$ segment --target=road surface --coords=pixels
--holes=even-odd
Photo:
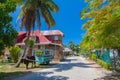
[[[110,72],[102,68],[98,65],[93,62],[88,61],[85,59],[81,57],[69,57],[71,58],[67,58],[64,62],[60,62],[59,64],[55,65],[50,68],[42,70],[43,71],[38,71],[34,73],[32,73],[22,77],[14,79],[15,80],[99,80],[99,78],[100,78],[107,75]]]

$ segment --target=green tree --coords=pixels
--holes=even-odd
[[[73,51],[74,51],[75,45],[71,40],[68,44],[68,47]]]
[[[89,51],[95,49],[103,48],[110,49],[110,48],[115,49],[119,49],[120,47],[120,40],[119,42],[120,38],[120,25],[119,27],[120,21],[120,13],[119,15],[120,9],[119,10],[120,6],[120,0],[86,0],[86,1],[88,4],[86,8],[81,12],[81,19],[87,19],[87,22],[83,25],[83,29],[87,30],[86,31],[86,35],[85,33],[83,40],[81,41],[81,45],[80,45],[83,50],[87,50]]]
[[[77,53],[81,52],[80,51],[80,46],[78,44],[74,44],[71,40],[68,44],[68,47],[73,51]]]
[[[3,52],[4,47],[8,47],[14,44],[15,42],[15,40],[17,36],[17,32],[10,23],[12,21],[12,17],[10,17],[9,13],[14,11],[16,7],[16,1],[14,0],[0,0],[0,55],[4,54],[3,53],[2,50]]]
[[[41,23],[41,17],[43,17],[45,21],[49,28],[50,28],[50,27],[55,25],[55,22],[51,14],[51,10],[53,12],[57,12],[58,10],[58,6],[52,1],[54,0],[22,0],[22,4],[20,13],[18,17],[19,20],[19,18],[21,19],[21,23],[20,28],[23,28],[23,26],[26,30],[28,34],[27,40],[29,40],[31,30],[34,28],[35,23],[37,23],[38,26],[37,26],[39,30]],[[26,42],[24,51],[23,55],[22,54],[19,60],[15,66],[18,67],[19,67],[20,61],[21,63],[22,56],[24,56],[25,59],[27,55],[27,53],[26,53],[28,46],[28,45]]]
[[[75,52],[78,53],[80,52],[80,46],[79,45],[75,45]]]

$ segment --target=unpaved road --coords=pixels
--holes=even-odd
[[[41,71],[41,70],[34,73],[29,74],[25,76],[14,79],[15,80],[95,80],[99,78],[103,77],[110,73],[110,71],[108,71],[102,68],[98,65],[93,62],[88,61],[85,59],[81,57],[69,57],[71,58],[67,58],[64,62],[60,62],[60,63],[51,67],[52,68],[45,69]]]

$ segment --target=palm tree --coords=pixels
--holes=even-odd
[[[40,24],[41,15],[43,17],[45,21],[49,28],[50,28],[50,27],[55,25],[55,22],[51,14],[51,12],[57,12],[58,10],[58,6],[51,0],[22,0],[22,4],[20,13],[19,14],[18,19],[22,19],[21,20],[20,28],[25,28],[27,32],[27,40],[26,38],[27,42],[29,39],[31,30],[35,27],[35,23],[37,23],[38,26],[36,26],[40,29],[41,22]],[[29,44],[25,43],[25,48],[23,53],[18,61],[15,66],[15,67],[19,67],[20,63],[22,59],[23,56],[25,58],[27,54],[26,52],[28,47],[28,45]]]
[[[71,40],[68,44],[68,47],[73,51],[74,51],[75,45]]]

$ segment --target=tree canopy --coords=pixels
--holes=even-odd
[[[45,21],[49,28],[50,28],[50,27],[55,25],[55,22],[52,16],[51,12],[55,12],[55,14],[58,10],[58,6],[51,0],[35,0],[37,1],[33,0],[20,0],[22,1],[21,5],[22,3],[21,8],[21,10],[19,14],[18,19],[21,19],[21,23],[20,27],[22,28],[24,27],[28,32],[30,28],[30,31],[33,27],[34,29],[34,25],[37,24],[37,27],[40,28],[41,22],[41,18],[44,18]]]
[[[111,49],[109,48],[115,49],[113,48],[118,49],[120,48],[120,13],[119,15],[120,11],[120,0],[85,0],[87,3],[87,7],[83,9],[81,13],[80,12],[81,18],[82,19],[87,19],[87,21],[82,27],[82,28],[87,31],[86,32],[84,36],[82,41],[81,42],[81,48],[85,50],[89,50],[93,49],[104,48]]]
[[[78,44],[74,44],[71,40],[68,44],[68,47],[73,51],[77,53],[81,52],[80,51],[80,46]]]
[[[15,41],[15,39],[17,36],[17,32],[16,31],[10,23],[12,21],[12,17],[10,17],[9,13],[14,11],[16,7],[16,1],[14,0],[0,0],[0,55],[1,55],[4,48],[5,47],[7,47],[13,45]]]

